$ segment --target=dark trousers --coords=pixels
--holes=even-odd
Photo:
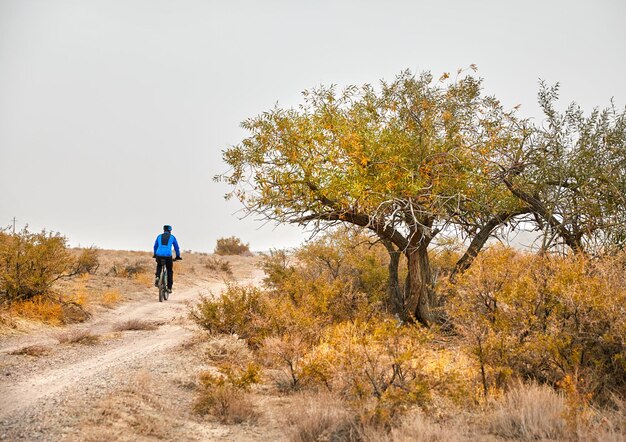
[[[158,279],[162,270],[163,263],[165,263],[166,268],[167,272],[168,285],[168,289],[172,290],[173,278],[173,259],[170,255],[170,257],[157,257],[156,260],[157,261],[156,276]]]

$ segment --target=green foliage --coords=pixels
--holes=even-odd
[[[510,146],[509,154],[492,159],[500,171],[492,175],[495,181],[503,182],[513,196],[532,210],[536,227],[543,233],[542,247],[546,249],[564,245],[575,251],[585,250],[590,252],[599,253],[622,248],[626,245],[626,110],[618,111],[613,104],[605,109],[595,109],[587,116],[579,106],[572,102],[562,113],[557,108],[559,86],[548,87],[543,81],[539,93],[539,102],[546,119],[540,126],[528,128],[527,135],[520,143]]]
[[[377,213],[394,225],[403,221],[391,216],[396,208],[392,200],[412,201],[422,209],[420,213],[435,217],[454,217],[458,210],[459,197],[466,211],[478,209],[478,200],[495,201],[492,187],[485,179],[483,153],[511,142],[515,135],[506,131],[504,126],[509,115],[504,113],[495,99],[481,96],[481,81],[469,75],[459,77],[453,82],[444,78],[434,82],[430,72],[417,76],[404,71],[391,83],[383,82],[380,92],[368,85],[361,87],[352,86],[339,93],[333,88],[322,88],[304,93],[305,103],[297,110],[274,109],[244,122],[242,126],[252,134],[240,144],[225,151],[224,159],[232,168],[232,173],[224,178],[230,184],[243,187],[233,191],[249,208],[281,221],[290,221],[309,213],[323,213],[337,210],[348,213]],[[246,187],[250,176],[254,177],[254,188]]]
[[[231,237],[218,239],[217,242],[214,253],[220,255],[247,255],[251,254],[249,247],[249,244],[244,244],[241,239],[234,236]]]
[[[66,238],[57,233],[43,231],[39,233],[32,233],[26,227],[20,232],[11,235],[0,231],[0,300],[4,301],[27,300],[39,295],[47,295],[54,282],[62,278],[93,270],[97,265],[97,252],[93,249],[86,249],[76,260],[68,250]]]

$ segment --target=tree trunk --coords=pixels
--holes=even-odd
[[[426,241],[423,241],[420,245],[406,252],[408,263],[408,275],[407,279],[408,283],[405,289],[406,294],[405,313],[414,319],[426,326],[430,325],[432,318],[429,299],[433,289],[432,282],[431,269],[428,254]]]
[[[393,244],[387,240],[382,240],[383,243],[387,249],[390,258],[388,266],[388,270],[387,303],[389,310],[403,320],[406,315],[404,313],[405,308],[404,303],[404,292],[400,289],[399,278],[399,263],[401,252],[393,247]]]

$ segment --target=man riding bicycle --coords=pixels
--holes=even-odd
[[[160,273],[161,273],[163,263],[165,263],[167,274],[167,280],[168,284],[167,291],[171,294],[173,282],[173,271],[172,246],[174,247],[176,254],[176,260],[181,260],[179,246],[175,237],[171,234],[172,228],[170,225],[164,225],[163,228],[164,232],[157,236],[154,245],[154,251],[153,258],[156,258],[157,263],[155,285],[158,287]]]

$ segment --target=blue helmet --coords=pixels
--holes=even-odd
[[[163,228],[164,232],[171,232],[172,230],[172,226],[168,225],[164,225]]]

